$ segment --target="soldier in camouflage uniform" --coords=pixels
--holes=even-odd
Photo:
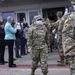
[[[65,21],[62,33],[63,33],[63,37],[62,35],[63,39],[63,43],[64,55],[67,56],[69,55],[70,56],[74,54],[75,56],[75,35],[74,37],[75,33],[74,31],[75,25],[75,12],[72,12],[67,18]]]
[[[67,19],[65,21],[62,33],[64,34],[62,36],[63,40],[62,38],[63,44],[63,46],[64,54],[68,62],[68,63],[70,66],[71,74],[73,69],[74,71],[75,69],[75,12],[73,12],[69,15],[68,15]]]
[[[57,39],[58,47],[60,58],[59,64],[57,65],[63,65],[61,66],[65,65],[64,58],[64,56],[62,44],[62,32],[64,21],[62,19],[62,12],[60,11],[57,12],[57,16],[58,20],[54,23],[50,23],[52,24],[50,25],[56,28],[57,28],[57,36],[58,34]],[[47,25],[50,26],[48,28],[51,26]]]
[[[31,24],[33,25],[29,27],[28,34],[28,45],[30,49],[31,47],[31,55],[32,61],[32,65],[31,70],[32,68],[31,75],[34,75],[35,71],[38,66],[39,61],[41,63],[41,67],[43,74],[43,75],[47,75],[48,71],[47,59],[48,55],[48,43],[47,39],[48,41],[47,34],[47,30],[44,24],[44,21],[43,23],[40,16],[36,16],[36,20],[34,24]],[[34,16],[34,18],[35,18],[35,17]]]
[[[62,31],[64,23],[64,21],[62,19],[62,12],[60,10],[58,13],[57,11],[57,16],[58,20],[56,24],[58,30],[57,31],[57,37],[58,49],[59,51],[60,61],[57,62],[59,62],[58,65],[63,66],[65,65],[64,56],[62,44]]]
[[[54,27],[50,25],[50,21],[48,17],[46,20],[46,23],[48,23],[49,27],[46,25],[45,26],[47,29],[47,35],[49,40],[50,46],[48,46],[48,52],[52,52],[52,51],[54,44],[54,33],[53,35],[52,31],[54,28]]]

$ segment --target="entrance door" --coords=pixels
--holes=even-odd
[[[9,16],[13,17],[14,20],[14,12],[3,12],[2,15],[3,20],[4,24],[7,22],[7,17]]]
[[[21,12],[22,13],[17,13],[17,21],[20,23],[24,21],[26,21],[26,14]]]

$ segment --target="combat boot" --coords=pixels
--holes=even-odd
[[[58,66],[65,66],[66,64],[62,61],[58,63]]]
[[[64,59],[63,55],[62,57],[61,55],[61,60],[58,64],[58,66],[65,66],[66,65]]]
[[[32,70],[31,73],[31,75],[35,75],[35,70]]]
[[[66,64],[65,63],[64,54],[62,50],[60,53],[60,60],[62,60],[58,62],[58,65],[61,66],[65,66]]]
[[[42,75],[46,75],[48,74],[44,74]]]
[[[46,75],[48,74],[44,74],[42,75]]]

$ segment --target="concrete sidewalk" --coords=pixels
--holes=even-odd
[[[18,65],[31,65],[31,54],[30,53],[24,56],[21,57],[23,58],[19,58],[14,62]],[[59,55],[57,50],[54,50],[53,53],[49,53],[48,56],[48,64],[57,64],[57,61],[60,60]],[[6,48],[5,55],[5,60],[8,61],[8,50]],[[15,57],[15,50],[14,52],[14,59]]]
[[[31,57],[30,59],[31,55],[30,54],[26,55],[21,57],[23,58],[19,58],[15,61],[13,62],[17,64],[17,67],[15,68],[10,68],[8,67],[8,63],[4,65],[0,65],[0,75],[30,75],[31,69]],[[48,75],[70,75],[70,70],[68,66],[62,66],[64,67],[60,66],[57,66],[57,62],[59,59],[59,55],[57,50],[54,50],[53,53],[49,53],[48,56],[48,62],[49,68],[48,66],[49,71]],[[43,75],[41,71],[41,70],[40,66],[36,71],[35,75]],[[6,48],[5,55],[5,60],[8,61],[8,51]],[[15,56],[14,55],[14,57],[15,57]]]
[[[0,70],[0,75],[30,75],[31,71],[31,69],[17,69],[13,68],[15,69],[6,69]],[[49,67],[49,70],[48,75],[70,75],[70,72],[68,68],[65,68],[61,69],[63,68],[57,69],[53,69],[55,68],[51,69]],[[35,75],[43,75],[40,68],[38,68],[35,73]]]

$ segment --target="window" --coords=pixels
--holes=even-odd
[[[37,15],[38,15],[38,11],[33,11],[29,12],[29,19],[31,25],[33,21],[33,17]]]
[[[22,22],[25,20],[26,20],[26,16],[25,13],[17,13],[17,21],[21,23]]]
[[[3,12],[2,15],[3,20],[4,24],[7,22],[7,17],[9,16],[13,17],[14,20],[14,12]]]

